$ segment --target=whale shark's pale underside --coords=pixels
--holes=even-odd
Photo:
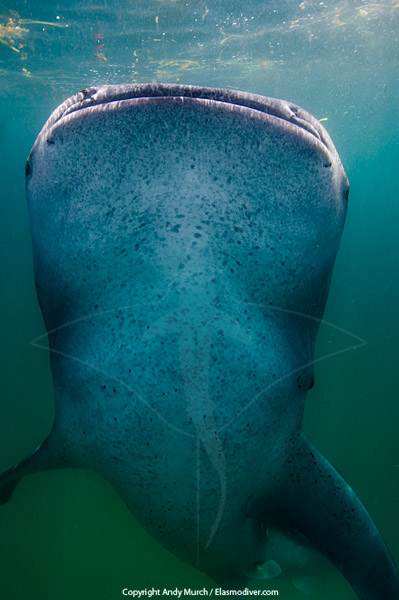
[[[349,183],[327,131],[310,114],[289,102],[228,90],[171,85],[125,85],[86,89],[67,100],[53,113],[39,135],[27,161],[27,194],[37,291],[48,334],[56,411],[52,433],[35,452],[0,477],[1,500],[7,501],[21,476],[40,470],[67,466],[93,468],[111,482],[144,527],[168,549],[228,587],[245,585],[249,578],[284,576],[284,554],[294,547],[323,554],[341,571],[362,600],[399,599],[398,575],[386,546],[362,503],[344,480],[302,433],[301,424],[307,390],[313,385],[313,355],[318,326],[323,313],[346,212]]]

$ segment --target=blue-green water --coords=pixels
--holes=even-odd
[[[306,433],[358,493],[380,529],[395,559],[399,563],[399,418],[397,376],[399,360],[398,327],[399,186],[397,180],[399,152],[399,5],[393,0],[380,3],[354,2],[199,0],[138,0],[62,2],[12,0],[0,6],[0,237],[1,283],[0,472],[16,462],[41,442],[51,428],[53,413],[52,387],[47,353],[29,344],[45,330],[35,295],[24,191],[24,163],[39,130],[52,110],[65,98],[83,87],[105,83],[158,81],[235,88],[294,101],[322,119],[339,152],[351,184],[349,210],[324,319],[318,339],[317,358],[334,355],[315,364],[316,386],[308,396],[304,425]],[[212,586],[210,580],[163,549],[136,523],[114,490],[93,472],[66,470],[33,475],[22,481],[10,503],[0,509],[0,597],[6,600],[119,599],[123,586],[134,589]],[[356,596],[342,577],[332,570],[316,580],[312,598],[350,600]],[[267,586],[279,589],[281,599],[290,600],[303,597],[287,583],[277,581]],[[359,342],[344,331],[362,338],[367,344],[351,350]]]

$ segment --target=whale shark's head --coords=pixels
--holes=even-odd
[[[261,316],[263,320],[297,333],[311,357],[318,321],[322,314],[346,212],[348,183],[335,148],[325,130],[313,116],[291,103],[241,92],[190,86],[146,84],[89,88],[71,97],[54,112],[39,135],[27,162],[27,193],[39,297],[48,330],[95,311],[115,309],[136,302],[154,306],[154,298],[168,297],[199,311],[231,301]]]

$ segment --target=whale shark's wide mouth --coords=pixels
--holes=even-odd
[[[202,105],[205,100],[223,104],[231,110],[242,107],[258,113],[263,113],[280,120],[288,122],[311,135],[328,150],[331,155],[336,156],[335,148],[329,136],[321,124],[309,113],[293,103],[250,93],[219,88],[202,87],[187,85],[161,84],[128,84],[124,85],[109,85],[88,88],[81,91],[67,100],[55,111],[46,124],[46,131],[76,111],[97,106],[137,99],[145,100],[156,99],[189,98],[192,102],[196,100]]]

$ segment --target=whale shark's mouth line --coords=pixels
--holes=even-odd
[[[224,104],[232,110],[242,107],[285,121],[308,133],[324,146],[326,150],[334,156],[336,152],[333,144],[323,126],[312,115],[295,104],[255,94],[218,88],[201,87],[189,85],[161,84],[129,84],[124,86],[109,85],[88,88],[83,90],[63,103],[53,114],[46,125],[46,132],[66,117],[80,110],[97,106],[102,106],[115,102],[122,102],[130,100],[146,100],[150,101],[157,98],[166,100],[177,99],[190,99],[191,103],[204,104],[204,100]]]

